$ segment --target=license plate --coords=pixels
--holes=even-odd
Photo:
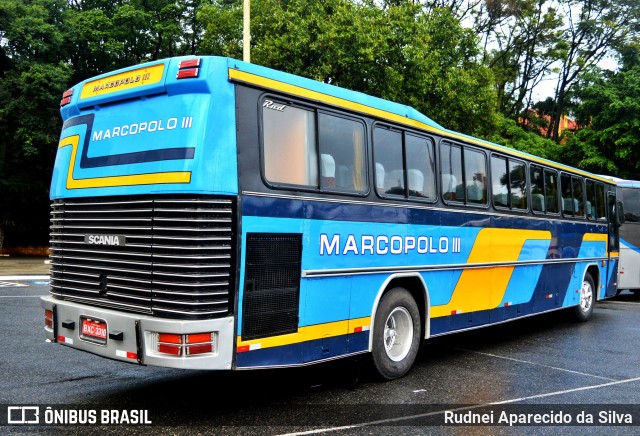
[[[81,338],[94,342],[101,344],[106,344],[107,340],[107,330],[106,321],[88,318],[81,317]]]

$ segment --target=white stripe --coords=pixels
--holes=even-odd
[[[496,358],[508,360],[527,364],[534,365],[556,370],[567,372],[575,374],[597,378],[611,381],[615,381],[615,379],[610,378],[576,371],[574,370],[551,366],[543,364],[514,358],[476,351],[458,348],[456,350],[468,352]]]
[[[365,427],[368,426],[393,423],[394,422],[403,421],[443,414],[448,411],[453,412],[457,412],[476,409],[494,405],[500,405],[547,397],[569,393],[606,387],[621,384],[640,381],[640,377],[630,379],[615,381],[598,385],[594,385],[560,391],[553,392],[506,400],[453,409],[447,409],[426,413],[374,421],[355,424],[346,426],[317,429],[307,431],[282,434],[279,436],[291,436],[317,434]]]

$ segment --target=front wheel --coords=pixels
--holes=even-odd
[[[421,338],[421,324],[419,311],[416,303],[411,294],[405,288],[394,288],[384,295],[379,305],[374,322],[372,352],[373,362],[376,370],[381,377],[387,380],[395,379],[403,376],[408,372],[416,358]]]
[[[574,307],[574,316],[578,322],[584,322],[590,319],[593,311],[593,306],[595,302],[595,288],[594,281],[590,273],[586,273],[582,285],[580,292],[580,304]]]

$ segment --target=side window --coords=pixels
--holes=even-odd
[[[465,172],[465,186],[467,203],[482,205],[487,204],[487,184],[486,175],[487,171],[486,158],[485,154],[481,152],[465,148],[464,152]]]
[[[492,155],[491,160],[492,188],[493,202],[495,207],[502,208],[508,208],[509,204],[508,202],[509,198],[508,182],[507,163],[506,158],[500,156]]]
[[[528,208],[527,195],[527,189],[526,166],[525,162],[509,159],[510,197],[511,207],[515,209],[525,210]]]
[[[435,200],[436,196],[435,179],[435,153],[433,140],[408,134],[405,137],[405,147],[407,170],[407,181],[410,197],[425,198],[431,200]]]
[[[586,190],[585,213],[586,217],[590,220],[594,220],[595,218],[596,204],[597,206],[595,187],[595,182],[592,180],[586,180],[585,185],[586,183]]]
[[[461,146],[451,144],[442,141],[440,148],[441,174],[441,188],[444,201],[453,201],[464,202],[464,183],[462,175],[462,150]]]
[[[538,213],[542,213],[546,211],[545,205],[544,184],[543,169],[536,165],[530,165],[530,175],[531,197],[531,207],[534,212]]]
[[[606,199],[605,188],[603,184],[597,182],[596,187],[596,218],[599,220],[606,220],[607,215],[606,214]]]
[[[328,114],[320,113],[318,117],[319,130],[319,145],[321,161],[320,172],[320,188],[353,191],[361,193],[366,191],[365,172],[364,125],[358,121]]]
[[[384,195],[394,195],[405,196],[405,182],[402,147],[402,136],[401,132],[378,127],[374,131],[374,155],[376,171],[376,188],[378,193]]]
[[[315,115],[312,111],[278,102],[271,102],[272,104],[264,107],[262,112],[263,122],[263,145],[265,177],[269,182],[314,187],[318,187],[318,158],[316,150],[316,136]]]
[[[556,171],[544,169],[545,201],[545,208],[548,213],[554,214],[558,214],[558,176]]]
[[[571,176],[567,174],[561,174],[561,197],[562,213],[567,216],[573,216],[574,212],[574,208],[572,190],[571,180]]]
[[[623,201],[624,205],[624,214],[626,222],[635,223],[640,222],[640,189],[631,187],[624,187],[622,188],[618,188],[618,192],[622,195],[618,199]]]
[[[526,210],[528,205],[527,198],[527,187],[526,164],[522,161],[507,158],[502,156],[492,155],[491,159],[492,181],[492,193],[494,206],[500,208],[508,208],[522,210]]]
[[[575,216],[583,217],[585,216],[584,203],[584,197],[583,178],[579,177],[572,176],[573,195],[574,211]]]

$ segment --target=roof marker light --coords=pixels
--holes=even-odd
[[[199,77],[200,68],[201,62],[201,58],[196,58],[182,61],[178,64],[178,68],[177,79],[191,78],[195,78]]]
[[[73,88],[71,88],[66,91],[63,94],[62,98],[60,102],[60,107],[61,107],[65,106],[70,103],[71,99],[71,97],[73,94]]]

